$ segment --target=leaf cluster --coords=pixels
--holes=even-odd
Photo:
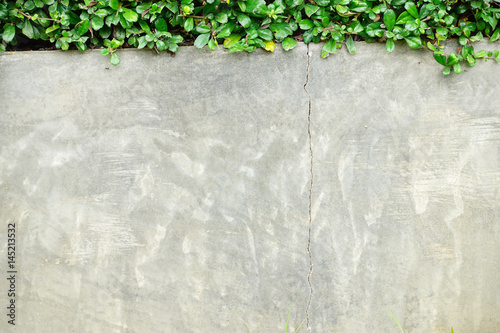
[[[195,47],[215,49],[221,45],[230,52],[244,51],[251,52],[259,48],[273,52],[278,41],[284,50],[294,49],[298,41],[318,43],[323,42],[322,57],[335,53],[345,45],[350,54],[356,53],[356,40],[385,42],[387,52],[393,52],[396,40],[404,41],[412,49],[424,48],[434,53],[434,57],[438,63],[444,66],[443,74],[462,72],[462,65],[474,66],[478,60],[493,59],[500,63],[499,51],[474,50],[473,43],[485,39],[494,42],[500,39],[500,29],[497,24],[500,17],[500,0],[422,0],[418,1],[398,0],[373,1],[369,0],[175,0],[153,1],[101,0],[0,0],[0,51],[14,48],[21,38],[47,41],[60,50],[77,49],[84,52],[87,48],[101,48],[101,54],[110,55],[111,64],[117,65],[120,60],[115,50],[123,47],[146,48],[162,51],[176,52],[182,43],[193,43]],[[460,45],[456,52],[445,54],[443,42],[451,38],[457,38]]]

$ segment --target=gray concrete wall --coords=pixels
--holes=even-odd
[[[246,332],[245,322],[252,332],[283,332],[291,305],[289,328],[296,329],[307,313],[313,312],[299,330],[314,332],[399,332],[387,308],[408,332],[466,332],[500,332],[500,122],[499,67],[488,62],[458,76],[443,77],[431,53],[398,46],[394,54],[386,54],[383,45],[359,44],[355,57],[342,52],[321,60],[319,45],[300,45],[290,52],[232,54],[181,48],[176,56],[133,50],[120,51],[122,63],[115,68],[97,52],[24,52],[0,54],[0,272],[1,332]],[[16,326],[9,325],[8,237],[8,223],[16,223],[15,286]]]

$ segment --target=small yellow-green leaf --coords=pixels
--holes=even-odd
[[[229,48],[236,44],[241,38],[241,35],[236,34],[232,34],[224,40],[223,44],[224,48]]]
[[[265,49],[265,50],[270,52],[274,52],[275,46],[275,45],[274,41],[270,40],[271,41],[264,41]]]

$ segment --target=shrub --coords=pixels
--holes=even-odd
[[[499,52],[474,51],[473,43],[485,39],[495,42],[500,38],[500,30],[497,25],[500,14],[500,0],[488,1],[424,0],[418,1],[396,0],[379,1],[357,0],[176,0],[169,1],[66,0],[0,0],[0,51],[14,48],[21,39],[41,40],[63,50],[74,48],[84,51],[88,48],[102,48],[101,53],[110,56],[112,64],[117,65],[120,60],[115,50],[124,47],[147,48],[162,51],[176,52],[180,43],[192,42],[196,48],[208,47],[213,50],[221,44],[230,52],[242,51],[253,52],[257,47],[273,52],[277,40],[284,50],[294,49],[298,41],[319,43],[324,42],[321,56],[325,57],[345,46],[350,53],[356,53],[356,40],[385,42],[387,52],[393,52],[395,41],[404,40],[411,49],[425,48],[433,52],[437,62],[444,66],[443,74],[448,74],[453,70],[459,74],[464,63],[472,67],[479,59],[500,61]],[[457,53],[444,54],[443,41],[457,37],[460,46]]]

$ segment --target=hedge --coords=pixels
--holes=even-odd
[[[411,49],[425,48],[432,52],[437,62],[444,66],[443,72],[446,76],[452,70],[458,74],[462,71],[462,65],[474,66],[478,60],[493,59],[500,63],[499,51],[474,50],[473,43],[485,39],[495,43],[500,37],[500,30],[497,26],[500,15],[500,1],[389,0],[385,1],[353,0],[191,0],[152,1],[86,0],[82,1],[66,0],[23,0],[11,1],[1,0],[0,5],[0,51],[14,50],[19,41],[28,38],[31,42],[39,40],[61,50],[76,49],[84,51],[88,48],[101,48],[102,55],[110,55],[111,64],[117,65],[120,61],[117,50],[124,47],[147,48],[162,51],[177,52],[179,45],[191,42],[197,48],[207,47],[213,50],[221,45],[230,52],[242,51],[251,52],[258,48],[273,52],[277,41],[285,51],[293,49],[298,41],[319,43],[324,42],[321,56],[325,57],[345,46],[350,53],[356,53],[356,40],[384,42],[388,52],[393,52],[395,41],[404,40]],[[456,52],[445,54],[443,42],[455,37],[460,45]]]

